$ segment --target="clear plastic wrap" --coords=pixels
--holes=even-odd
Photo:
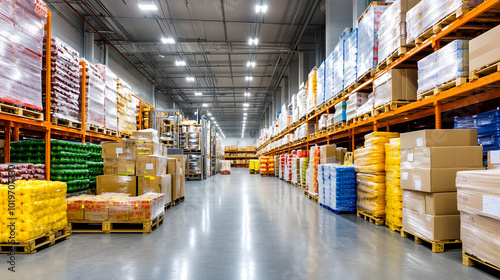
[[[231,169],[231,161],[227,160],[220,160],[219,163],[219,171],[221,172],[225,171],[229,171],[230,173]]]
[[[301,86],[298,93],[297,97],[298,111],[298,115],[299,119],[305,117],[307,114],[307,89],[303,86]]]
[[[370,113],[373,111],[374,107],[374,101],[373,94],[369,94],[368,97],[367,101],[362,105],[356,109],[356,112],[357,116],[361,116],[365,114]]]
[[[117,77],[107,66],[98,64],[100,65],[96,65],[104,79],[105,86],[104,97],[105,95],[104,106],[104,114],[105,112],[104,120],[104,124],[105,128],[111,130],[118,131],[118,117],[117,94]]]
[[[100,127],[104,127],[105,109],[104,105],[105,95],[105,88],[104,79],[99,70],[95,65],[82,58],[81,57],[80,62],[85,62],[86,70],[86,123],[95,125]]]
[[[500,219],[500,208],[498,207],[500,200],[500,193],[497,182],[500,180],[500,169],[492,169],[490,170],[464,171],[457,172],[456,182],[458,201],[458,210],[485,216],[496,219]]]
[[[398,227],[402,227],[402,217],[403,195],[400,184],[400,156],[401,152],[400,145],[400,138],[392,138],[389,143],[385,143],[386,158],[385,162],[386,180],[386,220],[390,225],[394,225]]]
[[[325,101],[327,101],[334,97],[334,52],[333,52],[329,54],[324,63],[325,63]]]
[[[333,52],[333,60],[332,64],[333,68],[332,73],[333,71],[333,95],[334,97],[340,94],[344,89],[344,78],[345,74],[344,59],[344,48],[345,40],[341,39],[339,43],[336,46]]]
[[[350,120],[356,117],[357,115],[357,109],[363,105],[367,100],[369,93],[360,92],[356,92],[352,94],[351,94],[348,99],[346,103],[346,120]]]
[[[378,51],[379,57],[379,62],[383,61],[399,48],[406,45],[406,20],[405,22],[406,11],[402,7],[402,2],[409,2],[406,0],[397,0],[390,5],[380,18],[379,33],[378,31],[379,45]]]
[[[316,109],[317,101],[317,74],[316,76],[317,69],[315,66],[310,72],[308,76],[307,87],[307,113],[311,112],[312,110]]]
[[[463,251],[495,266],[500,267],[500,237],[498,233],[500,232],[500,220],[462,212],[460,216],[461,218],[461,238]]]
[[[344,85],[344,89],[346,89],[357,81],[358,76],[357,72],[358,42],[358,28],[355,28],[351,33],[344,41],[344,64],[343,62],[344,72],[343,81]]]
[[[317,92],[316,105],[319,106],[323,104],[323,103],[328,100],[325,98],[325,61],[323,61],[319,67],[316,73],[317,85]]]
[[[407,24],[407,43],[410,44],[419,36],[448,15],[455,12],[459,8],[463,6],[468,7],[474,7],[485,1],[483,0],[443,0],[439,1],[427,0],[423,0],[420,2],[407,12],[406,16]]]
[[[429,239],[430,240],[460,240],[460,215],[432,215],[422,214],[406,208],[403,208],[403,228],[407,231],[413,233],[417,236]]]
[[[306,173],[307,191],[313,195],[317,195],[318,193],[318,166],[320,163],[320,148],[317,146],[315,146],[310,148],[309,155],[309,164]]]
[[[2,210],[0,217],[0,243],[8,243],[11,230],[8,226],[11,222],[15,222],[16,226],[15,235],[15,242],[26,242],[32,239],[37,238],[52,231],[63,229],[67,226],[67,219],[66,212],[67,206],[65,202],[66,188],[66,184],[62,182],[56,182],[33,180],[28,181],[22,180],[14,181],[15,189],[9,189],[7,185],[0,185],[0,207]],[[12,207],[12,193],[14,193],[15,199],[14,207]],[[11,212],[10,208],[14,208]]]
[[[347,105],[346,101],[341,101],[334,106],[335,110],[334,117],[334,124],[335,124],[347,121],[346,110]]]
[[[134,121],[135,115],[132,105],[131,87],[124,81],[118,77],[117,82],[117,102],[118,124],[118,129],[120,133],[132,134],[130,133],[135,129]]]
[[[378,34],[380,18],[384,12],[389,7],[386,5],[371,5],[368,11],[365,12],[363,17],[359,23],[357,28],[358,30],[358,46],[357,69],[357,77],[361,77],[373,69],[377,68],[378,62],[379,41]]]

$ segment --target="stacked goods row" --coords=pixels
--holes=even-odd
[[[378,35],[380,20],[383,13],[387,10],[388,6],[386,5],[371,5],[364,14],[358,25],[358,46],[357,69],[357,75],[356,79],[360,78],[366,75],[373,76],[374,71],[378,64],[379,40]]]
[[[165,203],[169,203],[179,198],[184,197],[184,185],[186,157],[181,155],[170,155],[167,157],[165,151],[162,146],[158,141],[157,131],[153,130],[132,131],[131,140],[124,140],[120,142],[102,142],[102,157],[104,161],[104,175],[97,176],[97,194],[105,193],[109,192],[114,193],[127,193],[133,196],[141,195],[150,192],[165,194]]]
[[[344,54],[344,40],[341,40],[336,46],[333,52],[333,60],[332,64],[333,70],[332,69],[333,75],[333,97],[337,96],[344,90],[345,82],[345,75]]]
[[[297,157],[292,158],[291,163],[291,181],[293,184],[297,184],[301,183],[300,180],[300,175],[301,171],[300,164],[300,157],[297,156]]]
[[[456,184],[458,194],[458,209],[460,212],[460,232],[463,248],[463,252],[469,256],[472,256],[500,268],[500,242],[498,234],[500,230],[500,225],[499,200],[500,194],[497,181],[500,179],[500,172],[497,168],[492,170],[474,171],[461,171],[457,173]],[[464,257],[464,265],[466,263]]]
[[[0,2],[0,24],[2,32],[0,36],[1,45],[0,50],[1,65],[0,78],[0,101],[36,110],[43,111],[42,98],[42,84],[41,80],[42,66],[44,23],[44,17],[36,12],[36,6],[35,1],[16,1],[10,0]]]
[[[13,176],[13,181],[22,180],[46,180],[45,171],[45,164],[21,163],[9,163],[7,164],[0,164],[0,184],[9,184],[9,176]],[[9,175],[9,169],[11,172]]]
[[[260,173],[263,174],[270,174],[274,175],[275,173],[275,161],[274,157],[268,156],[263,156],[259,158],[260,166]]]
[[[308,110],[308,96],[307,87],[302,84],[299,88],[299,91],[297,97],[297,108],[298,116],[299,120],[307,116]]]
[[[346,101],[342,101],[338,103],[337,103],[334,108],[335,108],[334,119],[334,124],[338,124],[344,122],[346,122],[347,118],[346,111],[347,104]]]
[[[385,157],[386,187],[386,224],[391,228],[402,228],[402,218],[403,196],[401,188],[401,165],[400,167],[401,159],[401,145],[400,138],[392,138],[389,142],[385,144],[386,158]]]
[[[118,127],[117,98],[117,77],[107,66],[98,64],[97,66],[101,74],[104,79],[105,86],[104,97],[105,95],[104,104],[104,123],[106,129],[114,131],[118,131]]]
[[[86,125],[92,125],[97,127],[104,128],[105,110],[104,104],[105,100],[105,88],[104,79],[99,70],[95,65],[83,59],[82,58],[80,64],[85,66],[85,70],[86,76],[85,82],[86,98],[85,103]]]
[[[320,163],[320,147],[316,146],[310,148],[309,155],[309,164],[307,168],[306,177],[306,186],[308,193],[314,196],[318,196],[318,166]]]
[[[485,0],[472,0],[468,1],[458,0],[445,0],[437,2],[430,0],[422,0],[406,13],[407,37],[407,43],[412,44],[421,35],[430,29],[441,20],[461,8],[472,8],[482,3]]]
[[[14,190],[7,185],[0,185],[0,208],[6,210],[1,212],[0,221],[0,243],[14,243],[25,242],[45,235],[53,231],[57,231],[67,227],[66,205],[65,201],[66,191],[66,184],[62,182],[53,182],[42,180],[18,180],[13,183]],[[15,222],[15,236],[12,240],[11,233],[11,224]],[[12,197],[15,197],[15,206],[12,206]]]
[[[343,56],[344,60],[343,65],[344,69],[343,70],[343,82],[344,86],[343,90],[346,90],[356,82],[358,77],[357,72],[358,47],[358,28],[355,28],[351,33],[344,41],[344,45],[343,49],[344,53]],[[334,83],[337,81],[336,79]]]
[[[251,159],[253,160],[250,160],[249,166],[249,170],[252,172],[259,172],[259,167],[260,165],[259,160]]]
[[[324,99],[326,101],[328,101],[334,97],[334,52],[332,52],[327,58],[324,63],[325,63],[325,67],[324,88],[324,92],[325,90]]]
[[[222,172],[229,172],[230,174],[231,170],[231,161],[225,160],[220,160],[219,163],[220,167],[219,165],[219,171]]]
[[[79,100],[80,102],[80,88],[79,53],[56,37],[51,37],[51,59],[50,63],[51,79],[50,95],[51,103],[51,115],[55,118],[72,122],[81,122]],[[45,48],[44,53],[44,66],[47,65],[45,61],[47,56]],[[44,88],[46,88],[45,74],[44,77]],[[47,98],[46,93],[43,98]],[[48,70],[44,68],[44,72]]]
[[[149,221],[164,214],[167,196],[165,194],[148,192],[139,196],[130,196],[130,194],[120,193],[104,193],[96,196],[84,195],[73,197],[67,199],[67,217],[70,222],[81,221]]]
[[[401,134],[401,187],[403,191],[403,231],[431,240],[460,240],[460,218],[457,208],[457,198],[456,177],[458,171],[482,169],[482,147],[477,146],[477,130],[455,130],[440,129],[442,130],[423,130]]]
[[[385,198],[386,193],[385,176],[385,159],[386,155],[385,148],[385,144],[390,142],[390,139],[399,137],[399,133],[383,132],[374,132],[365,136],[364,148],[358,149],[354,152],[354,164],[356,168],[357,186],[357,209],[368,214],[378,218],[385,218],[386,201]]]
[[[202,162],[201,161],[202,159],[201,154],[187,154],[187,164],[186,168],[187,174],[196,175],[200,175],[201,173]]]
[[[415,6],[415,5],[422,0],[397,0],[391,5],[390,5],[380,18],[380,22],[378,34],[379,40],[379,49],[378,54],[380,63],[397,51],[402,47],[406,47],[407,43],[406,20],[406,15],[407,11]]]
[[[394,102],[403,101],[415,101],[417,98],[417,69],[392,69],[373,81],[374,108],[377,108],[381,106],[388,105]]]
[[[75,142],[60,140],[51,140],[51,179],[64,182],[66,183],[68,192],[86,190],[90,184],[95,182],[96,175],[102,174],[102,162],[96,154],[98,153],[100,148],[93,144]],[[38,163],[45,163],[45,140],[24,140],[11,143],[11,162]]]
[[[357,111],[361,106],[367,102],[368,98],[368,93],[360,92],[355,92],[349,96],[347,101],[346,102],[346,120],[349,121],[357,117]]]
[[[117,102],[118,124],[118,131],[123,134],[131,135],[132,131],[135,130],[134,120],[133,116],[135,115],[133,110],[132,103],[131,87],[124,81],[119,78],[117,80]]]
[[[340,166],[333,164],[323,164],[318,166],[319,197],[319,203],[323,206],[325,206],[335,211],[343,212],[344,211],[355,211],[356,207],[356,176],[354,166]]]
[[[325,65],[325,61],[323,61],[317,70],[316,74],[317,78],[317,91],[316,106],[318,107],[324,104],[328,99],[325,98],[325,77],[326,72]]]
[[[317,69],[315,66],[310,72],[308,76],[307,87],[307,100],[306,98],[307,106],[307,113],[309,113],[316,109],[317,101],[317,77],[316,73]]]
[[[418,62],[418,94],[422,94],[448,82],[453,81],[453,84],[458,84],[465,83],[460,81],[456,82],[456,79],[465,78],[469,76],[469,42],[466,40],[455,40],[439,50],[426,57]]]
[[[309,167],[309,161],[310,161],[308,157],[304,157],[306,158],[300,158],[300,170],[301,168],[300,175],[300,183],[304,189],[307,184],[307,171]]]

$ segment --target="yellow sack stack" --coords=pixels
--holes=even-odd
[[[392,229],[401,228],[402,226],[402,211],[403,199],[400,181],[400,159],[401,151],[400,138],[394,138],[389,140],[391,141],[385,144],[386,156],[385,164],[386,178],[386,225]]]
[[[259,170],[260,165],[259,160],[251,159],[249,163],[249,168],[251,172],[258,172]]]

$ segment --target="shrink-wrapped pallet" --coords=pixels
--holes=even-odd
[[[358,75],[357,68],[358,46],[358,28],[355,28],[351,33],[344,41],[344,64],[343,62],[344,72],[343,81],[344,85],[344,89],[352,85],[357,81]]]
[[[317,85],[317,93],[316,104],[317,106],[321,106],[326,100],[325,95],[325,64],[326,62],[324,60],[318,68],[316,73]]]

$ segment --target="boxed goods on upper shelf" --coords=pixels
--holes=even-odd
[[[344,70],[343,79],[344,89],[346,89],[352,85],[357,81],[358,75],[357,67],[358,51],[358,28],[355,28],[351,33],[344,41],[344,48],[343,46],[344,54],[343,58],[344,60],[343,64]]]
[[[307,87],[307,113],[309,113],[315,109],[317,104],[317,77],[316,75],[317,69],[315,66],[310,72],[308,76]]]
[[[133,116],[135,115],[132,109],[132,103],[131,88],[126,82],[119,78],[117,80],[117,102],[118,124],[118,129],[120,133],[124,133],[130,135],[135,128],[133,124]]]
[[[316,73],[317,77],[317,99],[316,106],[320,106],[327,100],[325,97],[325,61],[323,61],[318,69]]]
[[[324,63],[325,63],[325,79],[324,77],[325,83],[325,101],[329,101],[334,95],[334,52],[333,52],[328,55],[328,56]]]
[[[108,67],[104,65],[98,64],[97,67],[104,79],[105,86],[104,97],[105,95],[104,106],[104,111],[105,115],[104,118],[105,128],[114,131],[118,131],[118,126],[117,122],[118,118],[117,108],[117,77]]]
[[[84,59],[80,59],[80,64],[82,68],[85,63],[85,71],[86,75],[85,80],[86,98],[85,102],[86,102],[85,110],[86,118],[86,124],[94,125],[99,127],[104,128],[105,107],[104,106],[105,95],[104,90],[105,88],[104,79],[99,70],[95,65],[89,62]]]
[[[334,124],[336,124],[341,123],[346,121],[346,101],[341,101],[335,105]]]
[[[44,27],[44,17],[40,15],[36,12],[36,8],[35,1],[2,1],[0,4],[0,11],[1,15],[0,26],[2,31],[0,35],[0,101],[36,110],[43,111],[42,98],[42,82],[41,78],[42,70],[43,41]]]
[[[368,97],[369,93],[359,92],[355,92],[349,96],[347,101],[346,104],[346,120],[350,120],[356,117],[357,115],[357,109],[367,102]]]
[[[385,105],[392,102],[403,101],[415,101],[417,98],[417,80],[418,78],[416,69],[392,69],[375,80],[373,84],[374,90],[374,108]]]
[[[333,80],[333,91],[332,96],[334,97],[341,93],[344,89],[345,81],[344,83],[345,77],[344,52],[344,48],[345,40],[341,40],[336,46],[333,52],[332,64]]]

